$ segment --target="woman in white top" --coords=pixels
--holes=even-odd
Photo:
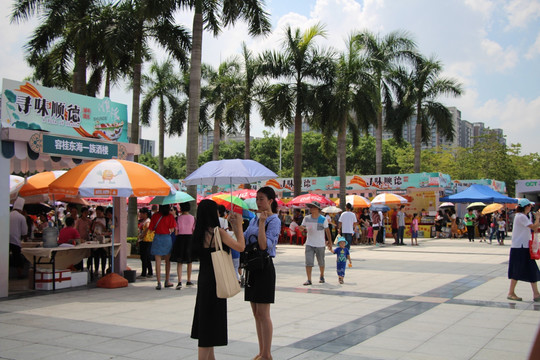
[[[516,211],[513,224],[512,239],[508,272],[508,277],[510,280],[510,287],[507,299],[517,301],[523,300],[515,294],[515,289],[518,281],[525,281],[531,283],[533,294],[533,298],[535,302],[540,302],[540,293],[538,290],[537,283],[540,279],[540,272],[535,260],[531,259],[529,251],[529,241],[531,238],[531,230],[534,231],[540,227],[540,213],[537,213],[536,219],[534,223],[526,216],[531,211],[532,203],[526,199],[520,199]]]

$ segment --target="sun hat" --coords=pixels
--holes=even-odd
[[[336,239],[336,244],[339,244],[341,242],[345,242],[345,245],[349,244],[348,243],[346,239],[344,239],[346,238],[342,236],[338,236]]]
[[[518,206],[521,207],[525,207],[529,205],[533,205],[532,204],[529,200],[525,198],[522,198],[518,200]]]
[[[321,204],[317,201],[312,201],[312,202],[305,204],[309,207],[310,206],[317,207],[320,211],[321,207]]]
[[[25,199],[20,197],[18,197],[14,203],[13,208],[14,210],[18,210],[22,211],[25,203]]]

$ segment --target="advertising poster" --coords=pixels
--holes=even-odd
[[[87,138],[87,140],[100,140],[120,142],[128,142],[127,125],[127,105],[116,103],[107,98],[99,99],[41,86],[30,82],[21,82],[3,79],[2,85],[1,118],[2,127],[10,127],[22,129],[47,131],[51,134]]]

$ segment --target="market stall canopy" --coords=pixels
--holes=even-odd
[[[474,184],[465,190],[456,194],[440,198],[440,201],[451,201],[455,203],[469,203],[473,202],[496,203],[517,203],[517,199],[511,198],[502,194],[501,194],[487,186],[478,184]]]

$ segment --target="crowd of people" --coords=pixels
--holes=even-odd
[[[113,211],[112,207],[95,206],[81,206],[71,203],[65,207],[61,204],[54,210],[40,212],[36,215],[29,214],[25,209],[25,198],[16,198],[10,216],[10,250],[12,262],[17,272],[17,277],[24,278],[25,260],[21,253],[22,241],[41,241],[48,228],[59,229],[56,246],[72,246],[92,240],[101,241],[112,234],[112,221]],[[88,260],[87,265],[88,269],[94,269],[94,277],[104,276],[108,269],[107,265],[108,257],[106,249],[96,249]],[[82,269],[82,263],[73,265],[77,269]],[[98,271],[101,264],[101,273]]]

